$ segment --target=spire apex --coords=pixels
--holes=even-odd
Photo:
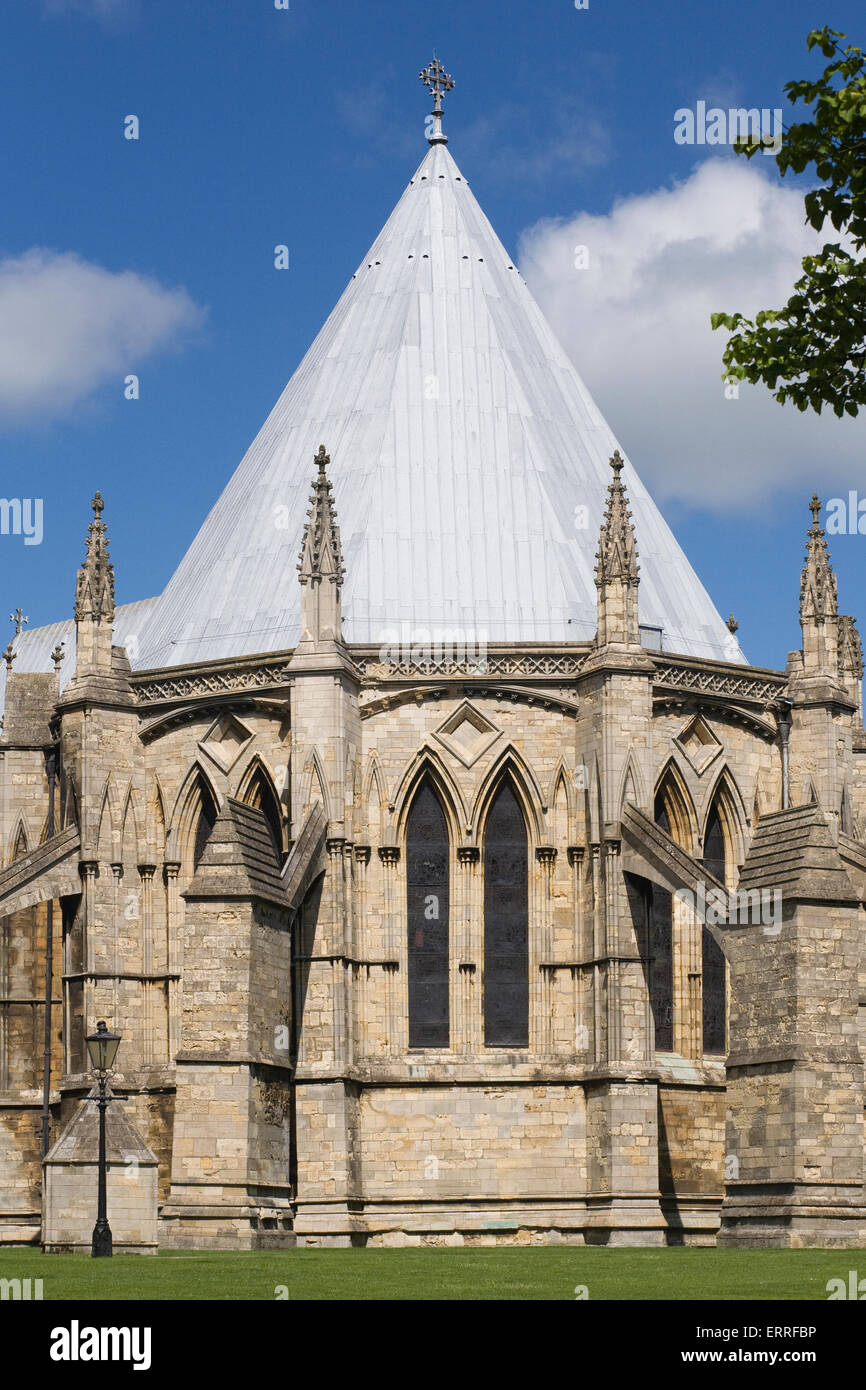
[[[319,474],[314,480],[307,523],[304,530],[298,568],[302,584],[327,578],[340,587],[344,576],[340,532],[336,522],[337,515],[332,498],[332,486],[327,476],[327,468],[331,461],[323,444],[314,458]]]
[[[98,490],[91,503],[95,519],[89,524],[84,563],[78,571],[74,612],[77,622],[88,619],[113,623],[115,611],[114,584],[114,569],[109,557],[107,528],[100,518],[105,504]]]
[[[619,580],[630,586],[638,583],[637,549],[626,490],[621,477],[624,461],[617,449],[609,462],[615,476],[609,486],[607,504],[601,531],[596,571],[596,584],[600,587],[614,579]]]
[[[831,564],[824,530],[819,523],[821,504],[816,493],[809,503],[813,521],[808,531],[805,559],[801,576],[800,597],[800,619],[803,636],[803,659],[807,674],[821,673],[835,678],[837,673],[839,624],[838,613],[837,580]]]
[[[442,122],[443,115],[442,96],[454,89],[455,83],[452,77],[446,73],[443,65],[434,54],[433,62],[419,74],[419,78],[434,98],[434,108],[430,118],[433,122],[432,133],[428,133],[428,142],[432,145],[448,143],[448,137],[443,133]]]
[[[345,573],[343,562],[340,531],[336,521],[337,514],[332,501],[332,486],[326,474],[330,458],[322,444],[314,458],[318,471],[314,480],[299,559],[298,569],[301,588],[301,644],[340,641],[342,636],[341,589]]]
[[[626,490],[621,475],[625,463],[617,449],[609,462],[615,476],[609,484],[607,504],[601,530],[597,555],[596,584],[598,591],[598,620],[597,643],[601,647],[611,643],[624,643],[631,646],[639,644],[638,607],[637,597],[638,581],[637,549]]]
[[[824,531],[819,522],[821,505],[816,492],[809,503],[813,523],[808,531],[806,553],[801,579],[800,618],[822,622],[829,618],[836,618],[838,612],[836,576],[833,572]]]

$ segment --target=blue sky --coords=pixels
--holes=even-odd
[[[287,12],[258,0],[7,0],[0,17],[0,304],[35,305],[28,344],[11,346],[0,321],[0,458],[3,496],[44,498],[44,543],[0,535],[3,602],[24,608],[34,625],[69,615],[94,488],[104,493],[120,602],[159,593],[422,158],[428,101],[416,75],[435,49],[458,81],[447,107],[451,148],[494,226],[521,266],[723,614],[736,612],[744,647],[755,665],[780,665],[799,640],[797,599],[809,494],[866,495],[862,422],[841,435],[831,419],[805,423],[771,402],[731,402],[708,420],[686,408],[696,399],[685,361],[654,380],[647,356],[628,356],[628,305],[621,294],[605,345],[604,296],[581,301],[601,326],[581,335],[578,310],[557,322],[557,307],[571,303],[558,280],[559,251],[580,227],[621,248],[646,209],[648,238],[657,212],[681,223],[684,198],[700,209],[723,197],[724,179],[696,181],[702,161],[741,165],[727,151],[679,147],[673,140],[674,110],[696,104],[784,107],[783,83],[818,70],[820,59],[805,52],[805,33],[826,22],[864,43],[863,4],[834,0],[832,10],[795,0],[779,7],[594,0],[579,12],[571,0],[438,0],[436,6],[384,0],[294,0]],[[866,584],[866,535],[831,538],[842,611],[857,613]],[[776,189],[775,163],[759,155],[763,169],[742,171],[743,216],[760,201],[765,229],[800,216]],[[749,245],[749,296],[784,283],[792,247],[765,232],[772,264],[763,275],[759,233]],[[731,285],[732,248],[709,245],[702,234],[688,244],[695,283]],[[51,318],[58,301],[71,316],[83,298],[103,306],[92,336],[65,338]],[[647,285],[659,279],[659,261],[642,271],[644,322],[665,319]],[[683,329],[696,298],[677,270],[674,296]],[[140,400],[123,400],[123,377],[140,375]],[[291,270],[272,267],[277,242],[290,248]],[[123,139],[124,117],[140,117],[140,140]],[[706,388],[721,396],[714,360]]]

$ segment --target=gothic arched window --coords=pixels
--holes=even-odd
[[[673,909],[672,894],[654,883],[651,889],[651,906],[648,950],[649,958],[649,991],[654,1023],[656,1051],[673,1051]],[[668,835],[672,835],[671,823],[664,798],[660,793],[655,799],[654,820]]]
[[[270,780],[259,766],[253,773],[243,797],[245,804],[262,810],[265,816],[278,860],[282,863],[283,853],[283,833],[280,806]]]
[[[409,1047],[447,1047],[449,1042],[449,839],[446,818],[439,800],[429,780],[425,778],[415,796],[408,819],[406,846],[407,882]]]
[[[704,1054],[723,1054],[726,1049],[726,978],[724,954],[708,928],[702,926],[702,952],[703,1050]],[[726,852],[724,831],[717,805],[713,804],[708,820],[704,840],[703,865],[722,885],[726,885]]]
[[[484,1046],[527,1046],[529,1023],[528,896],[528,839],[523,815],[511,783],[504,781],[496,793],[487,819],[484,852]]]
[[[217,808],[212,796],[203,779],[199,779],[199,798],[200,802],[193,846],[193,866],[197,868],[214,825],[217,817]]]

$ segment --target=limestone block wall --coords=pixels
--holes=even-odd
[[[367,1201],[484,1202],[580,1197],[585,1192],[587,1160],[586,1109],[581,1085],[421,1086],[414,1085],[365,1088],[360,1099],[362,1193]]]
[[[665,1085],[659,1085],[659,1167],[660,1187],[663,1193],[681,1197],[697,1195],[721,1200],[725,1183],[725,1118],[726,1110],[724,1085],[720,1084],[715,1089]]]
[[[47,904],[40,904],[0,919],[0,1097],[5,1093],[16,1095],[34,1088],[41,1090],[43,1075]],[[53,1015],[52,1041],[59,1055],[61,934],[60,915],[55,904],[54,914],[52,1007]]]
[[[791,1127],[795,1107],[794,1064],[781,1061],[776,1063],[767,1063],[751,1074],[738,1068],[732,1068],[730,1079],[736,1081],[736,1112],[728,1111],[726,1122],[726,1152],[737,1181],[747,1183],[794,1182],[796,1158]]]
[[[834,891],[850,900],[814,902],[800,888],[797,901],[786,902],[781,934],[771,940],[755,927],[737,931],[735,944],[734,1050],[728,1060],[727,1153],[737,1166],[726,1191],[720,1240],[724,1244],[858,1245],[863,1230],[863,1062],[859,1047],[859,979],[863,949],[862,912],[840,871]],[[832,868],[832,850],[824,858]]]
[[[38,1237],[41,1190],[41,1144],[47,925],[47,902],[0,917],[0,1241],[31,1240]],[[0,864],[4,867],[16,857],[37,847],[43,838],[48,810],[48,786],[42,749],[0,748]],[[60,905],[55,902],[52,967],[51,1083],[55,1088],[60,1077],[62,1024],[61,993],[62,935]],[[52,1090],[51,1099],[56,1111],[56,1091]],[[59,824],[59,797],[54,804]]]
[[[200,1184],[239,1187],[246,1196],[250,1139],[250,1115],[253,1098],[249,1067],[239,1062],[232,1064],[223,1062],[178,1068],[175,1118],[172,1153],[172,1187]]]
[[[48,780],[44,752],[39,748],[4,747],[0,744],[0,840],[0,854],[4,866],[11,862],[15,849],[19,828],[23,827],[27,849],[34,849],[43,838],[48,812]],[[58,796],[55,805],[56,823],[60,824]]]
[[[98,1168],[94,1162],[59,1166],[47,1164],[45,1181],[43,1245],[48,1253],[66,1252],[88,1253],[97,1207]],[[157,1254],[158,1243],[157,1198],[157,1172],[155,1164],[107,1163],[106,1195],[107,1216],[112,1235],[114,1253]]]
[[[861,733],[858,745],[859,750],[853,754],[852,761],[851,783],[853,824],[852,833],[855,827],[860,838],[866,837],[866,737]]]
[[[654,1084],[600,1081],[587,1086],[587,1124],[588,1192],[595,1197],[614,1198],[633,1195],[656,1194],[658,1190],[658,1111],[657,1088]]]
[[[38,1241],[41,1219],[41,1105],[35,1098],[29,1099],[7,1096],[0,1103],[0,1242]]]
[[[337,1081],[316,1083],[302,1080],[297,1086],[298,1192],[304,1205],[333,1202],[348,1196],[361,1197],[359,1161],[361,1144],[359,1125],[359,1087]]]
[[[853,712],[836,706],[832,701],[832,692],[827,691],[822,699],[800,705],[795,703],[791,735],[791,792],[793,804],[806,804],[814,793],[829,815],[838,822],[840,815],[842,796],[848,782],[852,758]]]

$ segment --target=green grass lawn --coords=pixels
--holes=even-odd
[[[44,1300],[274,1300],[277,1286],[286,1286],[289,1300],[574,1300],[576,1285],[587,1286],[589,1299],[827,1300],[826,1282],[856,1269],[866,1278],[866,1251],[746,1251],[682,1248],[654,1250],[563,1247],[448,1249],[301,1250],[273,1253],[167,1251],[155,1257],[116,1256],[109,1260],[92,1260],[89,1256],[45,1255],[31,1247],[0,1249],[0,1278],[42,1278]]]

